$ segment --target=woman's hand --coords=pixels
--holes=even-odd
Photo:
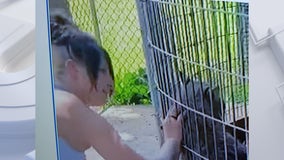
[[[182,127],[181,123],[182,119],[182,115],[177,113],[175,109],[170,111],[169,111],[166,117],[163,121],[163,122],[164,142],[158,155],[157,158],[154,159],[159,160],[178,160],[179,158],[180,148],[182,136]]]
[[[163,122],[163,126],[164,136],[165,141],[170,140],[174,140],[179,143],[177,144],[180,145],[182,137],[182,123],[181,125],[182,118],[182,114],[178,114],[176,110],[174,109],[173,109],[169,111],[166,117]]]

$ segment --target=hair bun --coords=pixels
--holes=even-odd
[[[51,9],[50,16],[51,17],[50,20],[51,22],[55,22],[62,25],[70,25],[75,26],[75,24],[72,19],[73,18],[69,16],[65,11],[66,10],[60,9],[53,9],[52,11]]]
[[[71,17],[69,17],[63,9],[52,9],[50,13],[50,21],[51,39],[52,43],[58,44],[62,44],[63,45],[68,40],[70,35],[70,31],[75,30],[77,30],[77,26],[74,23]]]

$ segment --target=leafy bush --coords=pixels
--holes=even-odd
[[[148,87],[147,79],[147,75],[145,71],[145,68],[141,68],[136,72],[129,72],[118,78],[116,81],[117,86],[115,86],[115,92],[114,97],[109,101],[111,102],[107,105],[119,105],[146,104],[150,104],[151,102],[150,97],[150,93]]]

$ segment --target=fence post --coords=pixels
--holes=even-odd
[[[99,26],[98,19],[97,15],[96,10],[95,0],[89,0],[90,4],[90,7],[92,16],[91,18],[94,24],[93,23],[95,30],[95,38],[97,42],[101,45],[102,45],[101,41],[100,30]]]
[[[150,35],[148,27],[148,18],[146,13],[146,7],[147,0],[136,0],[136,3],[139,21],[141,29],[140,28],[143,42],[143,46],[144,54],[146,61],[146,69],[148,81],[148,84],[151,94],[152,105],[155,107],[158,129],[161,125],[160,116],[159,114],[161,113],[160,109],[160,105],[158,99],[158,94],[157,85],[155,81],[156,75],[157,75],[155,70],[153,57],[153,51],[150,46],[148,40],[150,39]],[[160,141],[162,145],[163,140],[163,136],[161,131],[159,129],[160,137]]]

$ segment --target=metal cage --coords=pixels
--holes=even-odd
[[[222,1],[204,0],[136,0],[144,46],[149,84],[151,91],[151,96],[153,104],[156,108],[157,114],[161,117],[165,117],[169,109],[175,107],[184,114],[183,123],[182,159],[214,159],[218,160],[227,159],[247,159],[248,155],[249,136],[248,125],[248,91],[249,87],[248,64],[248,3]]]

